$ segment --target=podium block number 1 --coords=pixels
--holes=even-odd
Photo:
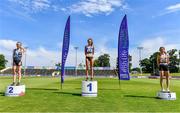
[[[9,87],[9,93],[13,93],[13,87]]]
[[[86,86],[89,87],[89,91],[92,91],[92,83],[90,83]]]

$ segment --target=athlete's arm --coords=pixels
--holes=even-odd
[[[26,51],[26,49],[22,47],[20,48],[22,53],[21,62],[20,60],[19,65],[21,65],[23,57],[23,55]]]
[[[160,63],[159,61],[160,59],[159,60],[160,56],[158,53],[157,58],[157,60],[156,60],[158,67]]]
[[[94,45],[93,48],[93,53],[92,53],[94,56]]]
[[[87,55],[86,46],[85,46],[84,50],[85,56]]]
[[[12,59],[12,67],[13,65],[14,59],[14,55],[15,49],[13,50]]]
[[[168,54],[167,56],[167,64],[169,64],[170,63],[169,56]]]

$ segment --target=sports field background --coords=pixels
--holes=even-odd
[[[156,99],[156,92],[160,89],[159,84],[159,79],[132,79],[129,81],[121,81],[121,88],[119,85],[117,78],[97,78],[98,84],[98,97],[95,98],[81,97],[81,82],[84,78],[66,78],[63,86],[63,90],[60,89],[60,78],[44,77],[27,77],[23,78],[23,82],[26,86],[26,92],[25,96],[21,97],[5,97],[4,93],[6,86],[12,82],[11,77],[0,77],[0,112],[11,112],[15,111],[20,112],[180,112],[180,80],[171,80],[171,90],[175,91],[177,96],[177,100],[171,101]]]

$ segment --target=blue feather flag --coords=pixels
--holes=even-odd
[[[127,16],[125,15],[121,23],[119,32],[118,43],[118,74],[119,80],[130,80],[129,71],[129,56],[128,58],[129,54],[129,40],[128,31]]]
[[[69,49],[70,37],[70,15],[67,20],[64,32],[63,42],[62,49],[62,54],[61,69],[61,84],[64,83],[65,69],[65,65],[68,54]]]

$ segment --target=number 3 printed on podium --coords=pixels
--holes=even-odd
[[[171,94],[169,92],[168,97],[169,98],[171,98]]]

